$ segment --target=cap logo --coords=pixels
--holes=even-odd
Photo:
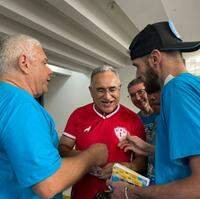
[[[168,21],[168,24],[173,34],[179,39],[181,39],[181,37],[177,30],[176,29],[172,21]]]

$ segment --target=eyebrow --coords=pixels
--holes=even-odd
[[[103,87],[96,87],[96,89],[101,89],[112,88],[121,87],[116,85],[115,86],[105,87],[107,88]]]

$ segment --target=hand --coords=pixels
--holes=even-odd
[[[112,170],[114,163],[108,163],[107,165],[103,167],[101,172],[99,176],[97,177],[101,179],[106,179],[110,178],[111,174],[112,174]]]
[[[107,184],[111,186],[113,190],[113,192],[111,196],[111,199],[123,199],[132,198],[136,199],[138,197],[132,197],[134,193],[134,186],[129,184],[125,182],[120,181],[118,182],[113,182],[109,180],[108,179]],[[127,190],[128,188],[128,192]]]
[[[91,169],[90,167],[89,174],[94,176],[99,177],[101,176],[102,168],[98,166],[93,166]]]
[[[98,144],[94,144],[92,145],[88,148],[88,152],[92,155],[92,159],[94,162],[93,166],[94,165],[98,165],[96,166],[103,165],[107,162],[108,154],[108,150],[106,145],[104,144],[96,143]]]
[[[117,145],[126,152],[129,150],[130,150],[140,155],[144,155],[146,156],[150,153],[154,153],[154,146],[146,142],[137,136],[133,136],[127,135],[125,140],[124,140]]]

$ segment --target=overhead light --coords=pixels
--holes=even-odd
[[[48,64],[48,67],[56,74],[67,76],[71,76],[72,74],[72,72],[70,70],[60,67],[54,65]]]

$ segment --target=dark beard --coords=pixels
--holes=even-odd
[[[146,72],[145,79],[146,77],[145,82],[145,87],[148,94],[149,94],[160,91],[161,89],[160,81],[158,76],[149,66],[148,69]]]

